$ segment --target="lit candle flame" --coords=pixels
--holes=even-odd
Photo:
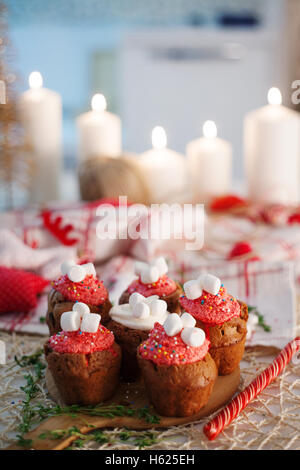
[[[105,111],[107,107],[107,103],[105,98],[103,94],[97,93],[92,97],[91,104],[92,110],[99,112],[101,112]]]
[[[167,142],[167,138],[166,133],[163,127],[159,126],[157,126],[153,128],[152,133],[152,145],[154,149],[161,149],[166,148]]]
[[[37,71],[33,71],[29,76],[29,85],[31,89],[38,89],[42,87],[43,85],[43,79],[41,73]]]
[[[215,122],[210,120],[207,120],[203,125],[203,133],[204,137],[209,138],[213,138],[217,137],[217,128]]]
[[[282,101],[282,97],[281,93],[279,89],[275,87],[273,87],[269,89],[268,94],[268,103],[271,105],[281,105]]]

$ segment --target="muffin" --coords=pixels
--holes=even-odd
[[[218,374],[215,363],[208,351],[210,343],[203,330],[194,326],[196,322],[189,314],[185,313],[182,317],[173,314],[169,315],[164,325],[156,323],[147,340],[140,345],[137,352],[138,361],[144,380],[148,397],[160,415],[172,417],[182,417],[197,414],[208,401]]]
[[[48,308],[46,316],[46,322],[49,329],[50,335],[54,335],[60,331],[60,318],[63,312],[72,310],[73,306],[76,302],[82,302],[88,305],[91,311],[100,314],[102,319],[102,324],[105,326],[109,319],[109,311],[112,306],[108,297],[108,293],[102,281],[97,278],[95,269],[93,263],[88,263],[84,265],[76,265],[75,262],[67,261],[62,264],[62,276],[58,279],[52,282],[52,288],[48,296]]]
[[[76,404],[87,405],[95,405],[112,397],[118,385],[121,360],[121,349],[115,342],[113,333],[100,324],[100,314],[86,313],[81,309],[63,313],[61,317],[61,331],[50,337],[44,348],[46,359],[56,385],[64,402],[68,405]]]
[[[135,381],[140,375],[139,367],[137,362],[136,351],[141,342],[147,339],[149,333],[153,328],[155,323],[164,323],[168,315],[166,302],[158,298],[158,296],[151,296],[146,298],[136,292],[130,296],[128,304],[116,305],[110,311],[110,315],[111,319],[107,326],[114,333],[116,341],[121,347],[122,351],[122,361],[121,374],[124,380],[129,381]]]
[[[180,285],[166,275],[168,271],[167,263],[163,257],[158,257],[149,264],[141,262],[136,262],[135,267],[135,273],[137,274],[138,278],[132,282],[122,294],[119,300],[119,304],[128,304],[130,295],[135,292],[142,294],[145,297],[156,295],[167,303],[168,312],[173,312],[180,313],[181,309],[179,299],[182,294],[182,289]]]
[[[211,343],[210,353],[217,366],[219,375],[226,375],[232,373],[238,366],[243,356],[247,331],[248,309],[246,304],[237,300],[236,298],[227,293],[226,289],[218,278],[209,274],[200,276],[197,280],[188,281],[184,285],[185,294],[180,299],[181,306],[196,319],[197,326],[204,329]]]

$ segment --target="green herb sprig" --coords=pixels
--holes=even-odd
[[[256,306],[249,306],[248,304],[248,312],[256,315],[258,319],[258,326],[260,326],[266,332],[271,332],[271,326],[265,323],[264,317],[258,310]]]
[[[156,434],[150,431],[147,431],[143,433],[138,433],[134,431],[129,431],[128,430],[121,432],[119,435],[120,440],[125,441],[132,441],[135,446],[139,447],[139,449],[140,449],[151,446],[157,443],[158,439]]]
[[[160,419],[157,415],[153,413],[149,407],[133,408],[126,406],[117,404],[90,406],[71,405],[62,407],[58,405],[50,406],[46,406],[40,403],[31,403],[36,397],[39,390],[39,385],[43,378],[46,365],[42,359],[43,351],[40,349],[31,355],[25,355],[20,358],[15,357],[15,364],[20,367],[25,369],[30,367],[31,371],[24,375],[25,385],[20,387],[26,396],[22,402],[21,417],[21,421],[18,427],[19,433],[17,436],[17,442],[19,446],[26,447],[31,447],[33,441],[25,438],[25,434],[29,431],[34,423],[40,422],[47,418],[54,416],[67,415],[74,417],[84,414],[90,416],[98,416],[111,418],[123,416],[134,417],[134,416],[151,424],[158,424]],[[77,439],[73,442],[72,447],[83,445],[85,441],[82,436],[87,436],[81,433],[75,426],[67,430],[50,431],[53,439],[59,439],[76,433]],[[151,444],[155,437],[154,433],[135,433],[131,432],[130,438],[136,443],[135,445],[143,447]],[[102,431],[96,430],[86,435],[97,442],[105,443],[107,438]],[[123,441],[125,436],[123,433]]]
[[[24,400],[22,402],[21,417],[21,421],[18,427],[20,434],[17,435],[19,445],[23,447],[31,447],[32,441],[23,437],[30,429],[34,418],[36,414],[34,409],[31,405],[31,402],[37,394],[39,389],[38,384],[44,376],[45,363],[40,360],[43,353],[42,349],[38,351],[31,355],[23,356],[19,359],[15,356],[15,360],[16,364],[23,368],[30,366],[33,366],[33,372],[25,375],[24,378],[26,382],[25,385],[19,388],[24,392],[25,396]]]
[[[82,434],[77,427],[74,426],[66,430],[55,430],[43,433],[39,435],[39,439],[45,439],[56,440],[73,436],[77,437],[67,449],[70,450],[83,447],[86,442],[95,442],[101,444],[107,443],[111,445],[118,439],[122,441],[127,441],[138,447],[140,449],[151,446],[157,443],[158,441],[156,434],[149,431],[139,432],[128,430],[121,431],[118,435],[112,438],[101,430],[95,430],[87,434]]]
[[[36,411],[40,418],[44,419],[51,416],[68,415],[72,417],[77,417],[79,413],[91,416],[95,416],[112,418],[117,417],[122,417],[126,416],[131,417],[135,416],[142,420],[145,420],[147,423],[158,424],[161,419],[147,407],[135,408],[131,408],[127,406],[115,404],[108,405],[86,406],[74,405],[62,407],[58,405],[51,407],[45,407],[44,405],[38,404],[36,407]]]

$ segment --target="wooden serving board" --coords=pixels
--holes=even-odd
[[[140,430],[144,430],[154,428],[167,428],[173,426],[191,423],[209,415],[229,401],[238,388],[240,381],[240,368],[238,367],[232,374],[218,377],[211,396],[206,406],[196,415],[185,417],[161,417],[158,424],[149,423],[144,420],[137,417],[127,417],[129,416],[111,418],[85,415],[81,414],[74,417],[66,415],[52,417],[44,421],[35,429],[26,434],[25,438],[33,440],[32,449],[39,450],[61,450],[69,446],[72,441],[77,438],[74,436],[58,440],[44,439],[39,438],[40,434],[59,429],[68,429],[73,426],[78,427],[83,434],[101,428],[110,428],[114,427]],[[124,405],[128,404],[135,408],[139,408],[149,404],[143,383],[144,382],[140,381],[131,384],[121,383],[118,391],[114,397],[107,404],[111,403]],[[46,370],[46,382],[49,392],[53,399],[61,405],[63,404],[50,372]],[[13,450],[21,449],[16,445],[12,445],[6,449]]]

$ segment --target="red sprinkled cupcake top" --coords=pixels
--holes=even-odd
[[[108,293],[102,281],[91,275],[87,275],[83,281],[79,282],[73,282],[69,279],[67,275],[63,275],[57,280],[52,282],[53,288],[59,292],[68,300],[73,302],[78,301],[88,304],[93,305],[99,305],[104,303],[108,297]]]
[[[180,333],[174,336],[168,336],[165,331],[163,326],[156,322],[154,328],[150,333],[148,339],[139,346],[139,353],[142,358],[149,360],[157,364],[172,365],[179,365],[193,363],[203,359],[209,350],[210,341],[206,338],[203,344],[198,347],[189,346],[183,342]]]
[[[134,292],[138,292],[145,297],[148,297],[153,295],[157,295],[161,297],[167,296],[175,292],[177,287],[175,281],[164,275],[159,278],[157,282],[144,284],[140,279],[134,280],[126,290],[131,294]]]
[[[49,344],[52,349],[58,353],[83,354],[90,354],[96,351],[101,351],[110,349],[114,342],[114,335],[111,331],[100,325],[98,331],[94,333],[83,332],[80,330],[70,332],[62,331],[54,335],[49,338]]]
[[[225,288],[222,284],[218,294],[214,295],[204,291],[200,297],[192,301],[185,296],[180,297],[180,303],[182,307],[196,319],[205,323],[212,325],[221,324],[232,319],[232,318],[240,316],[240,306],[236,299],[227,293]]]

